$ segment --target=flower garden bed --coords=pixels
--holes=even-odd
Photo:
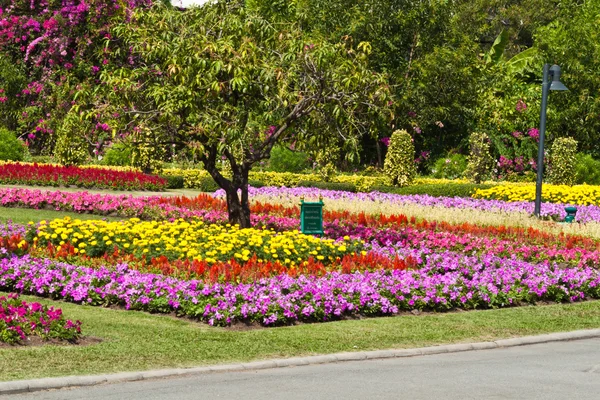
[[[0,167],[0,184],[67,187],[72,186],[91,189],[132,190],[150,190],[157,191],[164,190],[169,182],[162,178],[133,171],[122,171],[92,168],[82,168],[74,166],[67,167],[45,164],[3,163]]]
[[[196,280],[182,280],[157,274],[143,273],[121,265],[111,268],[92,268],[23,256],[0,260],[0,287],[9,290],[47,296],[74,302],[105,306],[120,305],[128,309],[167,313],[173,312],[205,321],[212,325],[229,325],[234,321],[257,322],[266,326],[292,323],[296,321],[319,322],[354,316],[384,316],[414,309],[440,311],[455,309],[497,308],[547,301],[558,302],[600,298],[600,274],[596,268],[559,268],[545,264],[532,264],[521,261],[490,256],[482,257],[466,256],[454,253],[444,253],[428,257],[419,269],[346,273],[330,272],[323,276],[301,275],[297,277],[282,274],[248,283],[207,283]]]
[[[29,303],[20,300],[17,294],[10,294],[7,296],[0,296],[0,344],[28,344],[38,338],[43,341],[58,340],[56,341],[76,342],[81,336],[81,321],[76,321],[66,320],[62,314],[62,310],[44,306],[38,302]]]
[[[240,229],[226,225],[225,205],[219,193],[190,198],[133,197],[83,194],[37,193],[31,199],[29,191],[8,189],[0,192],[4,204],[65,208],[71,199],[79,211],[128,215],[139,213],[152,220],[133,219],[114,222],[59,219],[25,227],[7,224],[0,229],[3,258],[0,262],[0,289],[41,295],[75,302],[181,315],[224,326],[239,322],[269,326],[370,316],[394,315],[411,310],[439,311],[506,307],[543,302],[568,302],[600,298],[600,242],[595,238],[516,227],[486,226],[419,220],[404,215],[325,210],[325,240],[297,233],[299,210],[296,201],[301,196],[324,196],[327,205],[336,201],[368,203],[389,207],[406,202],[454,210],[479,208],[488,212],[522,214],[529,204],[513,204],[500,201],[398,195],[378,193],[362,194],[303,189],[260,188],[251,193],[264,201],[253,203],[253,221],[259,228]],[[588,206],[587,218],[595,224],[598,207]]]

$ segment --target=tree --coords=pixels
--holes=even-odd
[[[279,143],[300,148],[326,148],[342,137],[346,158],[356,157],[360,136],[373,133],[373,122],[392,117],[386,110],[391,98],[385,75],[373,72],[367,66],[370,43],[362,42],[355,45],[350,38],[332,44],[317,35],[307,35],[295,21],[270,21],[259,13],[259,8],[246,7],[243,1],[221,1],[183,12],[158,5],[134,15],[135,24],[122,24],[113,31],[131,48],[137,68],[124,68],[103,76],[110,88],[115,87],[120,97],[130,102],[126,111],[144,134],[135,137],[139,145],[150,139],[156,145],[192,145],[200,149],[200,159],[217,184],[225,190],[230,221],[244,227],[251,226],[248,193],[248,174],[254,164],[268,158],[274,145]],[[223,161],[227,162],[231,177],[219,168]]]
[[[126,2],[116,2],[112,0],[55,0],[51,1],[1,0],[0,8],[0,122],[28,141],[30,150],[34,153],[51,153],[56,140],[54,133],[61,129],[65,117],[74,106],[76,111],[88,110],[92,129],[85,133],[81,141],[91,148],[109,136],[106,130],[95,126],[106,127],[106,121],[95,118],[103,113],[96,107],[98,99],[88,95],[106,89],[97,78],[101,72],[113,69],[115,61],[127,63],[127,56],[110,37],[110,27],[117,22],[128,21],[132,8],[148,6],[150,0],[130,0]],[[113,54],[115,50],[120,51],[122,59],[118,60]]]

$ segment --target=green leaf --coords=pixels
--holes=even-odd
[[[537,49],[532,47],[525,50],[517,54],[507,61],[507,66],[510,72],[514,74],[520,74],[524,73],[534,60],[537,54]]]
[[[495,40],[490,50],[486,56],[486,64],[492,63],[496,64],[502,59],[505,49],[509,42],[509,36],[508,31],[502,30]]]

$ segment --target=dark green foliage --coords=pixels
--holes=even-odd
[[[56,163],[56,162],[52,156],[48,156],[39,155],[35,156],[31,156],[30,162],[34,163],[43,164],[51,164]]]
[[[115,143],[106,151],[103,159],[103,163],[107,165],[114,166],[132,166],[132,148],[124,143]]]
[[[328,190],[334,190],[352,192],[357,192],[356,186],[350,183],[328,182],[306,181],[300,181],[297,186],[304,187],[311,187]]]
[[[167,181],[167,188],[170,189],[179,189],[184,188],[184,178],[183,176],[173,175],[160,175],[161,177]]]
[[[199,189],[204,192],[214,192],[220,188],[218,184],[216,183],[212,177],[208,176],[207,177],[203,177],[199,179],[199,183],[198,188]]]
[[[478,189],[488,189],[494,186],[489,184],[474,184],[470,183],[460,184],[448,183],[450,184],[421,184],[409,186],[401,188],[386,186],[376,186],[372,188],[373,191],[377,191],[385,193],[391,193],[403,195],[428,195],[436,197],[470,197]]]
[[[262,181],[254,180],[249,180],[248,183],[249,186],[256,188],[258,188],[266,186]]]
[[[14,133],[4,128],[0,128],[0,160],[7,161],[23,161],[25,154],[25,149],[24,145],[22,141],[18,139]]]
[[[305,153],[291,150],[283,146],[276,146],[272,149],[269,161],[269,170],[277,172],[286,172],[299,173],[308,168],[309,166],[308,155]]]
[[[450,154],[446,156],[438,159],[434,164],[431,171],[435,178],[448,179],[456,179],[462,177],[467,166],[467,161],[466,157],[460,154]]]
[[[575,184],[581,184],[600,185],[600,161],[595,159],[590,155],[582,153],[578,153],[576,156],[575,169]]]

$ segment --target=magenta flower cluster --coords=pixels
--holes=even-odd
[[[480,257],[446,252],[423,256],[421,269],[405,271],[379,271],[345,274],[334,271],[322,277],[281,275],[247,284],[207,284],[194,280],[188,281],[131,270],[125,265],[95,269],[33,258],[26,256],[0,260],[0,289],[28,293],[95,305],[119,305],[129,309],[166,313],[173,312],[205,321],[212,325],[228,325],[238,321],[257,322],[267,326],[293,323],[297,321],[317,322],[356,316],[393,315],[405,310],[424,310],[473,309],[508,306],[546,301],[576,301],[600,297],[600,276],[598,270],[590,268],[560,268],[550,263],[532,264],[519,260],[488,255]]]
[[[600,250],[575,246],[560,246],[556,244],[527,243],[517,240],[511,240],[494,237],[484,236],[463,232],[459,234],[447,231],[421,230],[409,225],[398,227],[394,229],[379,229],[357,225],[334,223],[327,223],[324,231],[327,236],[335,239],[347,236],[367,242],[367,248],[386,255],[399,255],[404,258],[415,255],[415,249],[420,255],[423,251],[426,254],[450,251],[471,255],[482,255],[486,254],[506,258],[514,258],[533,263],[555,262],[572,267],[590,267],[597,268],[600,264]]]
[[[21,343],[25,342],[30,336],[38,336],[44,339],[57,339],[73,341],[79,338],[81,333],[81,322],[77,321],[65,320],[61,309],[56,309],[52,307],[47,307],[37,302],[29,303],[20,300],[17,294],[10,294],[7,296],[0,296],[0,342],[12,344]]]

